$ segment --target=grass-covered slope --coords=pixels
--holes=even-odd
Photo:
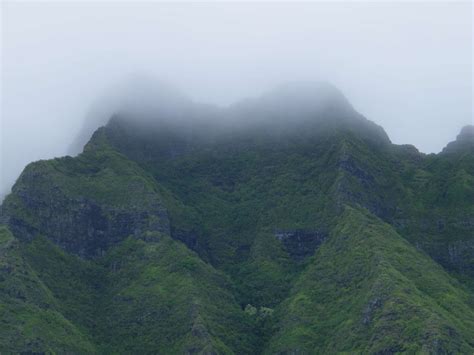
[[[131,352],[176,353],[249,353],[258,346],[259,340],[253,335],[253,320],[245,314],[234,298],[233,285],[227,277],[206,263],[179,241],[171,239],[168,216],[160,190],[170,202],[173,198],[134,163],[105,146],[90,146],[83,154],[76,158],[66,158],[34,163],[27,167],[4,204],[2,213],[5,221],[15,233],[16,238],[2,226],[2,286],[0,290],[5,351],[66,352],[83,353],[100,352],[127,353]]]
[[[330,238],[317,252],[308,268],[302,273],[287,299],[278,308],[280,319],[266,352],[271,353],[332,353],[336,352],[391,353],[403,352],[416,353],[472,353],[474,349],[474,321],[473,296],[426,255],[418,251],[394,231],[392,227],[365,211],[347,207]]]
[[[441,154],[424,156],[402,154],[397,157],[397,166],[401,167],[399,174],[404,187],[404,195],[409,198],[406,203],[397,205],[397,212],[392,221],[398,232],[414,244],[427,252],[447,269],[458,274],[474,278],[474,148],[474,140],[473,136],[464,137],[461,133],[455,141],[450,143]],[[468,125],[461,131],[469,131]]]
[[[258,340],[253,333],[252,322],[239,306],[230,291],[231,285],[227,277],[199,259],[196,254],[167,236],[148,234],[144,240],[128,239],[109,253],[101,263],[108,272],[107,285],[103,293],[99,313],[99,343],[103,344],[100,350],[107,352],[180,354],[184,353],[250,353],[258,344]]]
[[[0,353],[18,353],[22,352],[39,353],[43,352],[54,353],[91,353],[96,351],[96,347],[86,333],[77,326],[61,313],[63,307],[43,281],[37,271],[30,266],[23,254],[23,246],[10,232],[6,227],[0,226]],[[81,307],[81,303],[76,304],[69,304],[71,313]],[[36,256],[46,260],[47,255],[43,255],[38,251]],[[64,279],[62,284],[67,284],[70,280]],[[75,292],[71,288],[68,292]]]
[[[17,352],[128,353],[132,352],[149,353],[251,353],[253,349],[259,346],[259,341],[254,334],[252,318],[246,315],[236,302],[230,290],[232,286],[226,276],[218,272],[202,261],[182,244],[165,235],[154,232],[145,233],[142,239],[131,237],[118,244],[103,258],[93,261],[84,260],[64,252],[45,238],[37,237],[32,242],[24,244],[15,239],[7,229],[1,227],[1,250],[0,312],[1,316],[0,331],[0,352]]]

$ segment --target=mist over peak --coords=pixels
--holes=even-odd
[[[244,99],[226,107],[219,107],[215,105],[193,101],[181,90],[168,82],[146,75],[136,75],[118,85],[96,102],[85,121],[84,128],[79,134],[73,150],[78,152],[96,128],[106,123],[111,116],[116,121],[127,121],[152,129],[164,129],[165,126],[176,130],[189,131],[203,126],[218,133],[222,130],[240,130],[262,124],[268,129],[286,129],[297,122],[354,119],[360,118],[341,91],[329,83],[313,81],[287,82],[267,91],[258,97]]]
[[[242,100],[229,107],[229,112],[231,117],[238,122],[247,120],[255,122],[271,120],[274,124],[283,123],[287,124],[292,122],[305,121],[330,120],[336,118],[339,120],[346,118],[354,119],[358,115],[352,106],[339,89],[333,85],[326,82],[314,81],[294,81],[281,84],[267,91],[258,97]]]
[[[271,90],[262,97],[262,101],[267,101],[272,104],[295,108],[298,107],[303,107],[309,111],[312,110],[318,110],[325,106],[337,106],[340,108],[352,108],[349,102],[340,90],[335,86],[328,82],[314,81],[294,81],[284,83]]]
[[[99,127],[106,124],[113,117],[126,118],[130,120],[145,122],[149,125],[167,121],[176,123],[189,120],[196,110],[196,104],[180,89],[169,82],[155,77],[151,74],[140,73],[132,75],[104,92],[101,96],[96,99],[83,121],[83,125],[69,149],[69,154],[75,155],[81,152],[84,145],[89,139],[94,131]]]
[[[248,122],[256,122],[255,110],[270,111],[271,120],[278,121],[277,104],[308,107],[300,85],[265,91],[289,80],[313,82],[326,79],[342,91],[356,111],[384,127],[396,144],[415,144],[421,152],[438,153],[458,132],[460,127],[472,122],[472,4],[468,2],[395,2],[390,4],[329,2],[264,3],[242,2],[190,4],[157,2],[121,3],[76,2],[65,4],[58,2],[2,2],[2,136],[2,151],[0,191],[8,190],[28,162],[78,153],[97,127],[105,125],[111,116],[120,111],[134,111],[127,116],[135,118],[160,109],[166,116],[189,117],[186,107],[205,102],[210,104],[198,110],[191,108],[190,113],[223,118],[222,110],[226,111],[226,119],[232,120],[233,107],[239,107],[235,115],[240,123],[252,99],[236,104],[241,98],[264,96],[275,105],[264,104],[262,99],[249,111]],[[183,90],[161,85],[156,89],[155,78],[165,79]],[[297,100],[287,98],[292,91],[300,91]],[[282,103],[278,96],[279,90],[285,94]],[[336,106],[343,107],[350,109],[339,101]]]
[[[339,89],[329,83],[319,82],[290,82],[278,86],[257,97],[245,99],[227,107],[222,107],[194,102],[188,99],[176,90],[167,90],[167,86],[158,85],[159,91],[148,91],[138,98],[145,97],[151,105],[140,105],[140,99],[136,110],[116,110],[105,127],[107,133],[114,136],[119,145],[132,140],[137,148],[143,145],[157,148],[163,156],[172,158],[193,150],[205,148],[214,149],[222,145],[226,146],[243,147],[269,143],[270,145],[312,144],[326,137],[350,134],[376,146],[389,144],[390,140],[383,128],[356,112]],[[100,145],[101,132],[92,137],[87,145],[88,149]],[[131,90],[133,96],[142,91]],[[170,97],[169,101],[162,103],[163,98]],[[173,96],[176,91],[181,94]]]
[[[117,93],[118,106],[116,107],[116,111],[129,115],[141,116],[142,115],[157,115],[165,117],[169,116],[175,117],[188,113],[193,104],[192,100],[183,92],[175,86],[166,81],[155,78],[151,76],[142,74],[134,76],[125,82],[118,88]]]
[[[458,136],[457,135],[457,140],[464,141],[474,141],[474,125],[465,125],[461,130]]]
[[[382,128],[369,121],[355,110],[339,89],[330,83],[317,81],[300,81],[286,82],[268,90],[258,97],[244,99],[226,107],[219,107],[215,105],[195,102],[174,86],[168,83],[151,78],[140,77],[115,90],[116,99],[108,102],[115,102],[115,107],[109,106],[112,119],[110,123],[126,125],[141,130],[162,131],[173,131],[176,135],[210,137],[217,140],[219,136],[264,134],[279,137],[294,133],[310,136],[336,128],[356,130],[364,136],[368,134],[388,142],[388,137]],[[82,145],[88,140],[87,135],[80,133],[83,140]],[[99,122],[103,123],[104,117],[99,117]],[[88,123],[89,136],[92,125]],[[95,123],[96,128],[102,125]]]
[[[447,145],[443,150],[442,153],[458,153],[469,152],[474,153],[474,125],[465,125],[461,130],[459,134],[457,135],[456,140],[449,143]]]

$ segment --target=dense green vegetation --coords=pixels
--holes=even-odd
[[[0,226],[0,323],[0,351],[14,353],[23,352],[69,352],[82,353],[95,351],[95,346],[90,340],[77,326],[61,313],[61,305],[39,276],[37,271],[29,265],[22,253],[22,247],[19,241],[15,239],[7,228]],[[69,280],[62,280],[63,285]],[[78,302],[75,306],[82,306]],[[44,259],[45,255],[39,254]]]
[[[0,237],[0,352],[117,353],[238,353],[320,353],[343,352],[370,353],[470,353],[474,352],[474,142],[469,127],[439,155],[422,155],[414,147],[392,145],[382,129],[359,115],[333,90],[327,106],[303,108],[301,100],[283,100],[280,93],[229,109],[227,122],[198,115],[191,124],[181,121],[114,117],[107,126],[96,131],[81,155],[29,164],[2,205]]]
[[[366,211],[347,207],[331,237],[316,253],[311,264],[300,276],[289,296],[278,308],[280,319],[267,351],[268,353],[293,352],[313,352],[324,353],[353,351],[363,353],[392,353],[396,352],[423,353],[442,353],[448,349],[456,353],[472,353],[474,344],[474,310],[472,306],[473,296],[438,265],[414,248],[389,226]]]
[[[250,353],[259,346],[259,339],[255,336],[253,319],[240,308],[231,292],[231,284],[227,277],[202,261],[182,244],[173,240],[169,236],[151,232],[145,234],[142,239],[128,238],[110,251],[104,259],[92,262],[65,253],[45,238],[39,237],[23,248],[5,227],[1,229],[2,259],[0,349],[6,352],[28,351],[37,352],[43,351],[85,353],[145,352],[176,353],[193,352]]]

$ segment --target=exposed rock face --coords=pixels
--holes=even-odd
[[[436,261],[448,270],[454,271],[461,274],[474,276],[474,240],[456,240],[448,243],[442,242],[430,241],[426,241],[418,244],[419,247],[426,252]]]
[[[370,167],[365,165],[365,162],[361,161],[353,155],[346,152],[348,148],[343,145],[341,150],[339,159],[337,163],[337,167],[339,171],[339,178],[335,185],[334,196],[338,205],[341,206],[346,203],[357,204],[366,208],[374,214],[383,219],[389,219],[393,211],[393,202],[387,199],[384,200],[378,193],[372,193],[379,189],[378,182],[375,174],[379,172]]]
[[[54,200],[44,200],[40,194],[26,192],[20,196],[25,207],[34,210],[38,211],[39,223],[33,226],[16,216],[10,217],[8,224],[13,233],[21,239],[31,240],[38,235],[45,235],[64,250],[85,258],[100,256],[109,248],[131,235],[139,236],[143,231],[157,231],[168,233],[167,218],[165,210],[158,204],[151,210],[137,208],[133,209],[117,208],[113,206],[99,204],[92,200],[82,198],[74,199],[67,198],[63,195],[55,194]]]
[[[456,267],[462,273],[467,273],[474,274],[474,262],[473,258],[474,254],[474,239],[469,241],[457,241],[449,244],[448,246],[449,262]]]
[[[199,238],[195,231],[185,231],[177,229],[171,229],[171,234],[173,238],[182,242],[190,249],[194,251],[200,251]]]
[[[363,315],[362,323],[365,325],[369,325],[371,322],[373,318],[373,316],[377,309],[378,309],[383,305],[383,301],[380,297],[376,297],[372,299],[371,299],[364,310]]]
[[[2,214],[12,232],[20,239],[29,241],[39,235],[45,236],[63,249],[84,258],[92,258],[101,255],[112,246],[132,235],[138,236],[147,231],[154,231],[169,234],[170,230],[167,212],[161,203],[159,197],[144,180],[126,176],[118,181],[108,176],[101,176],[101,172],[110,173],[111,167],[106,163],[102,166],[96,166],[97,170],[86,181],[104,185],[104,189],[115,195],[113,199],[102,198],[99,190],[95,191],[96,197],[89,194],[81,195],[75,191],[84,181],[67,180],[46,162],[39,162],[29,166],[24,172],[15,186],[14,193],[4,202]]]
[[[300,261],[314,254],[316,250],[324,241],[327,237],[327,233],[319,230],[305,230],[297,229],[295,230],[275,230],[274,233],[275,237],[282,242],[289,255],[296,261]]]
[[[428,254],[446,269],[461,274],[474,276],[474,241],[472,238],[474,235],[474,227],[473,218],[463,212],[459,212],[453,210],[442,212],[447,217],[440,217],[440,215],[427,215],[415,219],[411,218],[400,220],[393,220],[393,226],[414,243],[417,249],[422,250]]]

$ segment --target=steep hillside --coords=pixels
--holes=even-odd
[[[268,348],[267,353],[329,353],[333,352],[392,353],[404,352],[415,353],[471,353],[474,348],[474,321],[473,296],[439,266],[403,239],[388,225],[365,211],[347,207],[328,241],[318,250],[309,266],[301,275],[293,288],[289,297],[278,308],[279,321]]]
[[[31,240],[38,234],[45,235],[66,251],[87,258],[101,255],[111,246],[132,234],[147,230],[154,230],[169,233],[169,223],[166,210],[162,205],[154,183],[141,168],[105,146],[102,150],[89,151],[76,158],[67,157],[48,161],[41,161],[28,165],[15,184],[12,193],[6,199],[3,205],[4,214],[9,218],[8,224],[15,235],[22,240]]]
[[[162,106],[122,111],[94,133],[81,155],[28,164],[2,205],[0,305],[0,351],[131,353],[325,353],[332,352],[395,353],[399,352],[466,353],[473,352],[474,304],[474,153],[472,149],[472,128],[467,127],[440,155],[422,155],[414,147],[392,145],[382,128],[357,113],[338,90],[327,84],[291,84],[224,110],[193,103],[183,97],[166,98],[184,107]]]
[[[7,353],[34,352],[72,352],[81,353],[94,352],[96,349],[90,338],[61,313],[61,306],[57,300],[39,276],[37,271],[32,268],[25,259],[21,243],[15,238],[7,228],[0,225],[0,351]],[[63,284],[67,284],[68,280],[63,280]],[[44,257],[40,253],[38,257]],[[72,308],[70,312],[76,312]]]
[[[120,155],[103,147],[102,151],[90,149],[76,159],[68,158],[31,164],[21,176],[12,193],[6,200],[2,211],[17,238],[2,227],[3,278],[1,287],[3,331],[4,340],[0,346],[1,351],[68,352],[191,352],[250,353],[252,348],[258,347],[259,340],[252,334],[253,321],[240,308],[231,292],[232,285],[226,276],[218,272],[179,242],[169,238],[169,223],[166,210],[162,205],[156,184],[140,169]]]
[[[424,156],[413,163],[407,156],[400,159],[403,169],[400,175],[407,192],[411,197],[412,203],[398,206],[398,214],[393,222],[400,234],[404,236],[418,247],[426,251],[437,261],[450,271],[474,278],[474,164],[474,139],[472,135],[472,126],[466,126],[462,130],[456,141],[449,143],[441,154]]]

